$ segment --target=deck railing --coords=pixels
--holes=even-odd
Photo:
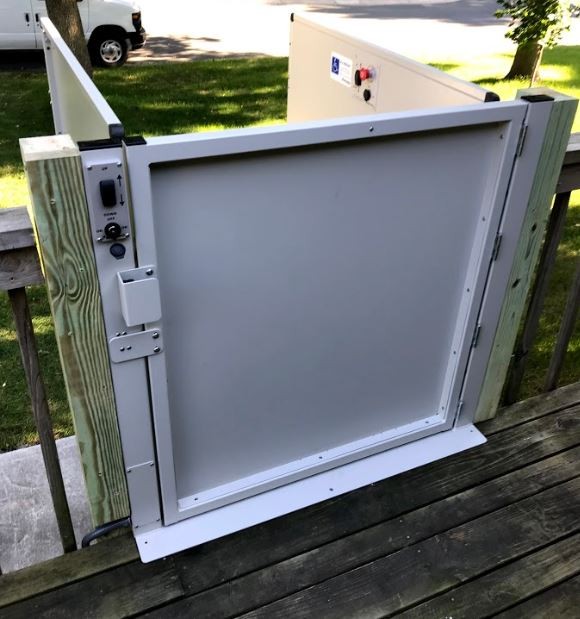
[[[69,552],[77,548],[56,447],[27,298],[26,286],[44,283],[35,244],[31,222],[24,207],[0,210],[0,290],[8,291],[31,402],[32,412],[37,429],[59,531],[64,552]],[[505,403],[512,403],[518,399],[528,354],[534,343],[547,290],[565,223],[571,192],[580,188],[580,133],[571,136],[557,188],[557,192],[550,218],[521,334],[518,338],[512,358],[512,366],[506,382]],[[580,256],[569,291],[560,329],[544,385],[546,392],[556,387],[580,304]]]

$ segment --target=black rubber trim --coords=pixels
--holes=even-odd
[[[123,138],[123,143],[127,146],[146,145],[147,143],[145,139],[141,136],[128,136]]]
[[[290,15],[290,21],[293,22],[294,22],[294,15],[293,11]]]
[[[500,101],[500,97],[498,94],[491,91],[487,91],[485,97],[484,102],[498,102]]]
[[[120,140],[124,137],[125,133],[123,125],[119,123],[115,124],[109,125],[109,137],[113,140]]]
[[[103,140],[82,141],[78,142],[78,146],[80,151],[96,150],[100,150],[112,148],[119,148],[121,145],[121,139],[101,139]]]
[[[554,101],[554,98],[544,94],[540,94],[536,95],[532,95],[522,96],[521,99],[527,101],[531,103],[542,102]]]

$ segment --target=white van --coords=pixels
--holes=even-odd
[[[77,0],[79,11],[87,40],[92,62],[97,65],[110,67],[123,65],[130,50],[142,47],[145,41],[145,32],[141,23],[141,13],[139,7],[130,0]],[[0,49],[22,50],[42,49],[42,34],[39,19],[47,14],[45,0],[0,0]]]

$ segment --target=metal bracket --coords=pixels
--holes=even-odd
[[[109,348],[111,361],[114,363],[120,363],[157,354],[163,351],[163,339],[160,329],[152,329],[131,334],[118,336],[109,340]]]
[[[499,253],[501,245],[503,239],[503,235],[500,233],[498,233],[495,238],[494,245],[492,252],[492,256],[491,260],[492,262],[497,260]]]
[[[147,266],[118,272],[117,279],[120,297],[122,315],[128,327],[155,322],[161,318],[161,308],[159,284],[158,280],[155,276],[155,266]]]
[[[477,346],[482,327],[480,322],[476,326],[473,336],[471,344],[471,348],[473,348],[477,347]]]

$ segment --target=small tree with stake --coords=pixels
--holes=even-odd
[[[495,13],[496,17],[510,17],[511,21],[506,36],[518,44],[511,68],[505,79],[523,78],[529,78],[533,84],[537,76],[544,48],[554,46],[569,27],[570,7],[570,0],[497,0],[502,8]]]

